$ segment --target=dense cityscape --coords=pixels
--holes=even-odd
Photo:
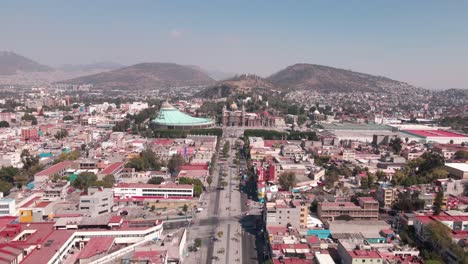
[[[42,7],[9,3],[0,12],[0,22],[12,28],[0,29],[0,134],[0,264],[255,264],[468,264],[468,88],[460,60],[466,53],[460,21],[466,21],[467,14],[443,5],[428,4],[428,12],[451,15],[430,16],[431,26],[421,6],[413,4],[384,13],[382,4],[320,3],[244,3],[242,8],[228,4],[186,3],[190,13],[171,3],[97,3],[92,8],[82,3],[44,3]],[[437,46],[446,41],[451,43],[441,53]],[[438,39],[431,42],[427,34]]]

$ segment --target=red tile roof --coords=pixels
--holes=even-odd
[[[312,236],[307,236],[307,239],[308,243],[313,244],[319,243],[320,242],[320,238],[319,240],[318,236],[314,235]]]
[[[114,238],[112,237],[92,237],[86,244],[77,257],[77,259],[87,259],[99,254],[107,252],[112,246],[114,242]]]
[[[112,216],[109,221],[108,223],[110,224],[112,223],[116,224],[117,223],[121,223],[121,222],[123,218],[122,216]]]
[[[12,223],[12,222],[16,220],[17,217],[13,216],[4,216],[0,217],[0,230],[7,226],[7,225]]]
[[[74,163],[70,161],[63,161],[48,168],[42,171],[35,174],[35,176],[47,176],[52,175],[65,168],[69,167],[69,166]]]
[[[348,251],[348,252],[352,258],[369,258],[380,259],[381,257],[379,253],[375,251],[365,250],[351,250],[353,251]]]
[[[22,208],[26,208],[31,206],[32,205],[37,201],[40,200],[40,197],[34,197],[34,198],[30,200],[21,206]]]
[[[208,170],[208,164],[194,164],[190,165],[185,165],[181,166],[181,170]]]
[[[152,250],[150,251],[138,251],[134,253],[131,259],[132,260],[146,260],[153,264],[163,264],[164,262],[164,260],[167,254],[167,251],[164,251]]]
[[[101,171],[100,174],[106,175],[108,174],[112,174],[116,173],[118,169],[122,167],[124,164],[124,162],[118,162],[111,164]]]
[[[409,132],[409,133],[424,137],[467,137],[464,135],[460,134],[442,130],[405,130],[405,132]]]
[[[43,201],[41,202],[37,204],[36,204],[35,208],[44,208],[48,206],[51,202],[47,201]]]
[[[158,145],[169,146],[173,144],[174,142],[174,140],[165,138],[158,138],[160,139],[155,139],[153,142],[153,144]]]

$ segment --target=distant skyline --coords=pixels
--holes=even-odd
[[[382,76],[430,89],[463,88],[468,89],[468,1],[332,1],[145,1],[91,0],[75,1],[27,1],[2,1],[0,12],[0,50],[12,51],[47,65],[55,67],[65,64],[88,64],[103,61],[109,61],[129,65],[144,62],[171,62],[187,65],[196,65],[209,70],[238,73],[251,73],[267,76],[295,63],[319,64]]]

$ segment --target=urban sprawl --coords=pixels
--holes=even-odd
[[[466,116],[468,102],[448,95],[407,94],[403,96],[360,92],[351,94],[296,91],[288,93],[279,100],[255,93],[215,99],[195,98],[187,87],[165,93],[161,91],[98,91],[91,85],[45,85],[40,87],[1,87],[0,93],[0,263],[272,263],[276,264],[343,263],[430,263],[435,260],[451,263],[467,263],[468,233],[468,147],[467,124],[459,126],[458,119]]]

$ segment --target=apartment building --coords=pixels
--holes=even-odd
[[[390,208],[396,197],[396,195],[395,190],[390,186],[385,184],[379,186],[376,192],[377,199],[379,203],[380,206],[386,208]]]
[[[266,213],[265,215],[266,219],[266,225],[269,226],[285,226],[285,227],[289,225],[294,228],[299,229],[307,228],[308,207],[308,203],[303,201],[295,200],[277,200],[274,202],[268,202],[265,207]]]

